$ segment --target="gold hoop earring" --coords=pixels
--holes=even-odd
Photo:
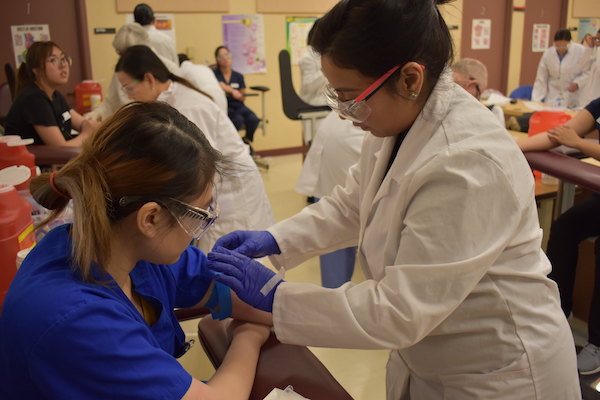
[[[408,95],[409,99],[412,100],[416,100],[419,94],[418,92],[414,91],[410,91]]]

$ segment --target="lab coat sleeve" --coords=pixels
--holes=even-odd
[[[532,95],[532,100],[535,101],[542,102],[545,100],[548,90],[548,83],[549,73],[548,68],[546,64],[547,51],[540,60],[537,71],[535,81],[533,86]]]
[[[299,65],[301,73],[301,89],[300,97],[306,102],[311,105],[316,106],[325,104],[325,100],[321,93],[321,91],[326,82],[326,80],[320,68],[320,64],[316,60],[313,55],[309,54],[299,60]]]
[[[122,106],[129,103],[130,101],[125,93],[121,89],[120,84],[115,74],[113,74],[109,87],[107,95],[103,99],[103,100],[96,110],[94,110],[86,115],[86,117],[95,120],[104,120],[108,118]]]
[[[359,224],[358,204],[359,200],[359,187],[357,178],[359,174],[359,166],[355,165],[350,171],[346,180],[345,187],[337,186],[330,196],[325,196],[318,202],[303,209],[300,213],[273,226],[267,230],[275,237],[281,251],[281,255],[271,256],[272,262],[279,267],[291,268],[314,256],[331,252],[331,251],[356,245],[358,240]],[[319,232],[318,236],[311,234],[313,232]]]
[[[408,183],[397,188],[399,201],[406,190],[405,211],[401,206],[394,212],[405,213],[400,226],[380,226],[371,229],[400,230],[401,234],[395,264],[386,266],[383,278],[379,280],[367,280],[359,284],[348,283],[337,289],[328,289],[309,284],[285,282],[276,291],[273,310],[275,332],[280,341],[287,343],[342,348],[376,348],[399,349],[406,348],[425,338],[459,306],[488,272],[515,234],[526,206],[519,201],[511,185],[511,180],[498,164],[484,155],[470,150],[459,150],[456,155],[446,149],[417,170]]]

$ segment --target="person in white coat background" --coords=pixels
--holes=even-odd
[[[487,88],[488,76],[487,68],[481,61],[471,58],[463,58],[451,66],[454,82],[463,88],[478,100],[481,100],[481,93],[485,92]],[[501,107],[493,103],[491,106],[487,106],[497,118],[499,123],[503,126],[505,126],[505,118],[504,113]]]
[[[153,10],[148,4],[140,3],[133,9],[134,21],[140,24],[145,29],[148,34],[150,45],[155,51],[159,55],[168,59],[172,62],[178,64],[178,60],[175,41],[168,35],[156,29],[155,24],[155,18]]]
[[[219,237],[236,229],[262,229],[274,224],[274,219],[269,201],[264,188],[262,177],[250,155],[248,148],[242,141],[235,128],[227,116],[209,97],[182,78],[171,73],[156,55],[147,46],[131,46],[122,54],[115,69],[123,89],[132,100],[145,102],[162,101],[170,105],[199,127],[213,147],[220,151],[226,159],[234,163],[235,167],[225,172],[215,187],[213,195],[217,200],[220,210],[219,220],[196,244],[203,252],[208,252]]]
[[[216,78],[212,69],[205,65],[193,63],[186,54],[180,53],[182,54],[178,54],[181,76],[187,80],[197,88],[210,95],[217,105],[227,114],[227,99],[225,94]]]
[[[331,112],[323,120],[307,154],[295,190],[299,193],[310,197],[319,198],[331,194],[335,186],[344,184],[350,167],[358,161],[365,131],[352,125],[352,121],[340,119],[337,113]],[[323,286],[329,288],[337,288],[351,279],[354,269],[356,254],[356,246],[351,246],[320,256],[321,281]]]
[[[176,75],[180,75],[179,64],[171,61],[171,60],[160,55],[154,50],[150,44],[148,33],[138,22],[132,22],[124,25],[118,30],[112,43],[114,50],[120,55],[128,48],[135,45],[142,45],[150,47],[170,71]],[[109,86],[108,92],[104,97],[100,105],[95,109],[85,114],[85,117],[90,120],[101,121],[106,119],[116,112],[121,107],[131,102],[128,96],[121,88],[121,86],[115,74],[113,74]]]
[[[307,50],[304,54],[298,61],[298,65],[301,73],[300,90],[299,97],[308,104],[314,106],[322,106],[326,105],[326,101],[322,91],[323,87],[327,82],[321,70],[320,55],[315,52],[309,45]],[[305,145],[310,145],[313,139],[312,134],[312,120],[302,120],[302,128],[303,140]],[[310,41],[311,36],[315,29],[319,19],[316,19],[308,33],[307,40]],[[321,117],[314,120],[315,125],[315,132],[317,132],[320,125],[323,120]]]
[[[330,195],[264,231],[237,231],[220,238],[209,256],[209,267],[221,274],[214,278],[231,287],[242,300],[262,310],[272,312],[274,330],[280,342],[338,348],[391,349],[387,369],[387,399],[492,399],[521,400],[576,399],[581,397],[572,332],[561,310],[557,285],[547,277],[551,265],[540,248],[542,235],[538,221],[531,170],[515,142],[481,103],[452,81],[448,65],[452,57],[452,39],[438,8],[445,0],[341,0],[320,20],[310,44],[321,54],[329,106],[367,132],[358,164],[353,167],[343,187],[337,186]],[[251,258],[271,255],[276,266],[292,267],[313,256],[357,244],[359,259],[366,281],[329,289],[306,283],[289,282]]]
[[[584,71],[584,78],[582,90],[582,94],[580,100],[580,106],[584,107],[592,101],[600,96],[600,30],[598,30],[595,36],[590,36],[584,43],[584,52],[581,63],[581,70]]]
[[[568,29],[559,29],[554,36],[554,45],[547,49],[540,60],[532,92],[532,100],[540,102],[545,102],[552,106],[558,107],[573,108],[578,107],[580,100],[581,86],[585,78],[580,67],[581,62],[584,51],[584,47],[580,44],[571,41],[572,38],[571,33]]]

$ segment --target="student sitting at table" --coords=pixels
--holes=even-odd
[[[552,225],[547,248],[547,255],[552,265],[552,270],[549,277],[557,283],[560,292],[561,304],[564,313],[568,317],[572,311],[573,301],[573,293],[578,255],[578,244],[589,237],[600,236],[600,194],[594,194],[587,199],[576,204],[559,217]],[[518,141],[520,148],[524,151],[538,151],[547,150],[559,145],[563,145],[577,149],[588,156],[600,160],[600,144],[585,140],[584,136],[592,131],[600,129],[600,125],[597,121],[600,117],[600,97],[592,102],[563,125]],[[583,376],[600,371],[600,254],[596,251],[595,267],[596,271],[596,280],[589,314],[588,327],[588,343],[579,353],[577,357],[578,370]],[[596,250],[600,245],[600,239],[596,239]]]
[[[74,213],[73,224],[62,225],[52,230],[29,253],[14,278],[3,305],[0,324],[0,399],[249,399],[260,348],[270,333],[266,325],[242,324],[233,329],[233,341],[221,366],[206,384],[192,377],[177,360],[189,347],[173,309],[213,305],[224,318],[229,314],[223,306],[233,299],[233,314],[270,324],[270,318],[229,296],[229,290],[214,282],[204,254],[188,243],[206,233],[218,216],[212,192],[215,179],[224,165],[221,154],[212,147],[199,128],[165,103],[133,103],[121,109],[103,125],[84,147],[81,154],[58,171],[36,177],[31,182],[32,196],[43,206],[54,211],[49,220],[53,220],[72,200]]]
[[[57,89],[68,83],[70,68],[72,61],[56,43],[49,41],[39,41],[32,44],[27,51],[25,60],[19,68],[17,77],[16,96],[7,116],[5,130],[7,134],[19,135],[23,138],[34,138],[34,144],[41,144],[63,146],[81,146],[93,133],[97,124],[87,120],[67,103],[64,97]],[[72,130],[80,132],[77,136],[72,135]]]

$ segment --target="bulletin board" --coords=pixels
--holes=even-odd
[[[143,1],[150,6],[154,12],[168,13],[185,12],[210,12],[229,13],[229,0],[148,0]],[[116,0],[117,13],[132,13],[136,5],[140,3],[140,0]]]
[[[573,0],[572,9],[572,18],[596,18],[600,17],[600,7],[597,0]]]
[[[330,10],[339,0],[256,0],[257,13],[281,13],[285,14],[300,13],[323,14]]]

